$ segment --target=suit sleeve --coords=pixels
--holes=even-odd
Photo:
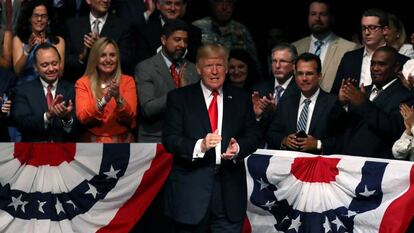
[[[12,116],[15,122],[18,129],[23,132],[25,131],[40,132],[44,132],[46,131],[44,123],[43,112],[40,114],[36,114],[32,109],[41,106],[30,106],[29,101],[30,96],[27,96],[28,90],[20,88],[17,88],[12,106]]]
[[[179,95],[177,91],[173,91],[168,94],[167,100],[167,104],[166,115],[169,119],[164,120],[162,142],[166,149],[175,156],[191,161],[193,157],[192,155],[193,153],[194,147],[198,139],[194,139],[186,137],[184,132],[185,124],[186,124],[185,120],[184,105],[178,103],[182,103],[184,97]]]
[[[279,106],[276,109],[275,113],[274,113],[267,130],[265,136],[268,146],[269,149],[280,149],[282,140],[286,135],[286,121],[283,120],[284,111],[283,101],[281,101]]]
[[[144,63],[140,63],[137,67],[135,74],[136,81],[137,85],[137,90],[139,98],[142,114],[143,117],[147,119],[156,118],[161,118],[164,114],[166,103],[166,94],[159,96],[155,96],[155,87],[154,82],[160,78],[150,75],[155,71],[151,71],[148,67],[148,64]]]

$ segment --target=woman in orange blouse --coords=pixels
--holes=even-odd
[[[137,97],[135,81],[131,76],[122,75],[120,65],[120,53],[116,42],[110,39],[104,37],[97,40],[91,49],[86,70],[85,75],[76,82],[76,115],[80,123],[86,126],[86,131],[81,137],[81,141],[88,142],[118,143],[123,142],[133,142],[134,138],[131,130],[136,126],[137,104]]]

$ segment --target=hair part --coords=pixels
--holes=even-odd
[[[202,59],[213,58],[221,58],[224,60],[226,68],[227,68],[229,55],[228,51],[223,45],[219,44],[204,44],[197,50],[196,63],[197,64],[199,64]]]
[[[316,69],[318,74],[320,74],[322,69],[321,61],[319,57],[319,56],[316,55],[312,53],[305,52],[298,56],[295,62],[295,66],[296,68],[299,61],[308,62],[315,61],[317,65]]]
[[[111,79],[115,80],[118,84],[122,74],[120,62],[120,51],[118,46],[116,42],[112,39],[106,37],[102,37],[96,41],[93,45],[89,54],[86,70],[84,75],[88,77],[90,81],[93,94],[96,98],[101,98],[103,95],[102,89],[100,87],[102,81],[100,77],[99,70],[98,71],[99,60],[104,50],[108,45],[112,44],[116,50],[117,60],[117,64],[115,70],[112,75]]]

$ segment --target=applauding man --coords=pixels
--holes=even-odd
[[[165,185],[166,197],[166,215],[172,219],[175,225],[176,232],[207,232],[207,228],[213,232],[241,232],[242,225],[246,209],[246,187],[245,172],[243,160],[246,156],[255,151],[259,143],[260,132],[256,124],[251,100],[249,95],[240,89],[223,85],[227,69],[228,52],[223,46],[215,44],[203,45],[198,51],[196,67],[198,73],[201,77],[201,82],[171,91],[168,95],[167,100],[166,120],[164,124],[162,141],[167,150],[174,155],[174,165]]]
[[[56,48],[52,45],[45,43],[38,45],[35,51],[35,68],[40,77],[17,87],[14,102],[12,106],[12,116],[16,123],[17,128],[22,134],[22,141],[74,141],[73,135],[75,122],[74,111],[74,88],[72,84],[59,78],[59,70],[61,63],[61,58]]]

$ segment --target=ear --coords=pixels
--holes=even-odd
[[[164,35],[162,35],[160,39],[161,39],[161,43],[163,47],[166,45],[167,37]]]

